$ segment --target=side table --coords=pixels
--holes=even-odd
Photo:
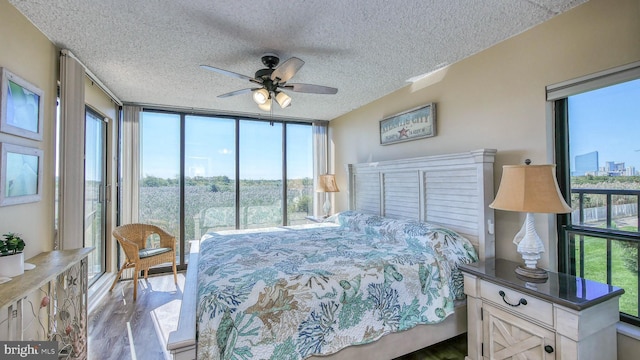
[[[561,273],[549,272],[549,279],[543,283],[533,283],[522,280],[514,271],[518,264],[507,260],[490,258],[488,261],[459,266],[464,276],[464,291],[467,296],[468,330],[468,359],[516,359],[518,354],[527,359],[575,359],[586,360],[617,359],[616,323],[619,319],[619,298],[625,291],[620,288]]]

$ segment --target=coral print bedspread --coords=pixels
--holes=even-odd
[[[305,228],[280,228],[274,231],[222,235],[211,233],[204,235],[200,248],[198,287],[198,359],[303,359],[313,355],[334,353],[347,346],[372,342],[389,333],[408,329],[420,324],[439,323],[454,311],[454,299],[462,297],[463,280],[455,264],[477,261],[477,256],[470,242],[453,231],[424,223],[396,220],[346,211],[328,219],[340,226]]]

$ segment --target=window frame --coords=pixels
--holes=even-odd
[[[240,207],[240,183],[239,179],[240,165],[240,159],[238,155],[240,148],[240,125],[242,121],[256,121],[270,123],[278,123],[282,124],[282,176],[283,185],[282,202],[284,204],[282,208],[282,225],[287,225],[289,220],[287,210],[287,141],[287,125],[292,124],[308,125],[310,133],[313,131],[313,127],[316,122],[301,120],[275,119],[265,119],[239,115],[235,116],[229,115],[221,115],[213,113],[203,112],[188,112],[177,110],[159,108],[143,107],[140,112],[140,119],[141,121],[144,113],[161,113],[178,115],[180,119],[180,205],[179,213],[180,223],[180,245],[181,249],[185,249],[186,241],[185,227],[184,226],[186,213],[185,208],[185,182],[186,128],[186,120],[187,116],[193,116],[230,119],[235,121],[236,184],[235,196],[236,198],[236,229],[240,229],[240,219],[239,215]],[[188,264],[185,263],[187,255],[184,251],[180,251],[180,265],[177,266],[179,270],[186,268]],[[149,270],[151,274],[169,271],[170,267],[160,267]],[[314,179],[318,174],[312,174]],[[135,198],[134,202],[138,202],[140,200]],[[316,149],[312,149],[315,155]],[[139,157],[143,153],[139,151]]]
[[[566,201],[571,204],[571,178],[569,146],[568,107],[568,97],[582,93],[634,80],[640,79],[640,61],[548,86],[546,90],[547,102],[551,104],[555,143],[555,156],[558,185]],[[610,229],[595,229],[590,227],[576,226],[571,223],[571,214],[558,214],[556,220],[558,244],[557,249],[557,267],[559,271],[576,276],[575,244],[569,240],[571,234],[587,236],[592,235],[606,239],[609,243],[612,239],[619,240],[638,239],[639,236]],[[640,327],[640,313],[637,317],[620,312],[620,320]]]

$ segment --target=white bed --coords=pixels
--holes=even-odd
[[[348,165],[349,209],[391,218],[419,220],[445,226],[463,235],[473,243],[481,260],[494,256],[493,210],[487,207],[493,199],[493,165],[496,151],[489,148],[470,152],[370,163]],[[391,359],[466,332],[466,307],[463,301],[456,306],[456,311],[443,322],[433,325],[419,325],[409,330],[384,336],[379,340],[369,344],[348,347],[330,356],[314,357],[310,359]],[[198,242],[192,243],[178,329],[170,335],[167,347],[176,359],[196,359],[196,322]]]

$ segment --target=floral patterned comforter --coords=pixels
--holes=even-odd
[[[340,225],[309,228],[279,228],[275,231],[243,233],[224,235],[209,233],[204,236],[200,248],[198,284],[198,359],[303,359],[313,355],[332,354],[347,346],[372,342],[389,333],[408,329],[420,324],[438,323],[453,312],[454,300],[462,297],[462,277],[456,265],[476,261],[477,256],[470,242],[453,231],[425,223],[390,219],[348,211],[331,217],[327,221]]]

